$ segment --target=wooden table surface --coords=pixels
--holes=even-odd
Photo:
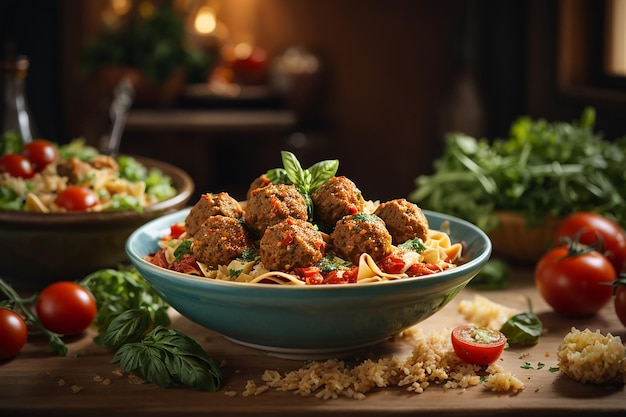
[[[537,293],[532,284],[532,269],[514,269],[509,289],[479,293],[492,300],[513,307],[525,309],[524,297],[531,297],[535,311],[541,318],[547,331],[535,347],[506,350],[502,357],[501,365],[524,382],[525,390],[516,395],[489,392],[481,385],[469,388],[445,390],[440,386],[431,386],[421,394],[410,393],[399,387],[375,389],[362,400],[344,398],[324,400],[271,389],[260,395],[247,397],[242,395],[247,381],[251,379],[260,384],[264,369],[273,369],[283,372],[299,369],[303,362],[271,357],[252,349],[236,345],[174,313],[172,326],[197,340],[217,362],[223,363],[224,387],[220,392],[213,393],[175,388],[162,389],[150,384],[131,384],[127,375],[117,376],[116,365],[110,363],[113,354],[93,343],[91,332],[71,341],[69,357],[56,357],[48,353],[46,340],[30,341],[16,359],[0,363],[0,416],[134,416],[237,416],[254,415],[291,416],[390,416],[394,415],[477,416],[493,415],[522,416],[626,415],[626,387],[601,386],[581,384],[559,373],[550,372],[548,368],[556,365],[556,348],[571,327],[597,329],[617,335],[626,341],[626,330],[617,319],[611,303],[596,316],[588,319],[566,319],[553,313]],[[457,311],[458,302],[465,299],[472,299],[477,292],[467,287],[440,312],[419,325],[427,331],[464,323],[464,319]],[[377,355],[408,356],[411,346],[408,338],[403,341],[390,341],[373,348]],[[541,362],[546,366],[541,369],[523,369],[525,361],[535,366]],[[228,390],[238,392],[235,396],[225,395]]]

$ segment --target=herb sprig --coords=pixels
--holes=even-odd
[[[293,184],[307,202],[308,214],[309,219],[313,219],[313,204],[311,198],[311,194],[327,181],[335,175],[339,166],[339,160],[324,160],[318,162],[306,169],[303,168],[297,158],[293,153],[286,151],[281,151],[281,157],[284,168],[275,168],[267,171],[266,176],[273,184]]]
[[[164,300],[145,282],[136,269],[130,267],[117,269],[105,269],[94,272],[83,279],[81,283],[92,291],[97,302],[98,312],[94,326],[100,331],[94,341],[115,352],[112,362],[119,363],[121,369],[162,387],[181,386],[204,390],[216,391],[220,388],[222,379],[220,368],[195,341],[183,333],[165,328],[171,322],[167,313],[169,304]]]
[[[623,167],[626,162],[626,136],[609,142],[593,131],[595,112],[593,108],[586,108],[578,122],[551,122],[523,117],[512,123],[509,137],[491,141],[485,138],[477,139],[461,133],[453,132],[445,136],[445,153],[435,161],[433,175],[421,175],[415,180],[416,188],[407,198],[419,203],[421,207],[461,217],[472,222],[487,232],[497,227],[498,220],[492,212],[502,210],[515,211],[524,214],[529,225],[537,224],[547,215],[561,217],[579,211],[596,211],[626,226],[626,181],[623,174]]]

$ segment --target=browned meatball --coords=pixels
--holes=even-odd
[[[267,186],[253,190],[247,203],[244,217],[245,221],[254,237],[260,240],[266,228],[275,224],[285,219],[290,216],[297,219],[306,220],[308,215],[307,212],[307,206],[304,198],[293,185],[277,184],[269,184]]]
[[[249,199],[252,191],[258,188],[260,188],[269,185],[271,182],[268,177],[264,174],[262,174],[253,181],[250,185],[246,195],[247,199]]]
[[[334,249],[339,256],[344,259],[352,262],[357,263],[361,254],[368,253],[375,261],[379,261],[392,252],[392,238],[385,226],[384,222],[376,215],[363,213],[359,213],[354,215],[348,215],[339,220],[330,236]]]
[[[221,215],[216,215],[208,217],[194,237],[191,249],[192,253],[199,262],[201,262],[214,269],[221,265],[226,265],[232,260],[242,255],[244,251],[252,246],[252,241],[247,232],[243,223],[239,220],[234,218]]]
[[[312,224],[304,220],[288,217],[288,218],[266,229],[260,241],[259,255],[262,263],[267,269],[287,272],[297,268],[310,266],[321,260],[325,254],[326,245],[322,235]]]
[[[380,204],[374,213],[380,217],[385,223],[386,227],[393,239],[393,244],[397,245],[410,239],[419,238],[425,241],[428,235],[429,226],[428,221],[420,208],[415,204],[403,199],[396,199]]]
[[[202,195],[198,201],[191,209],[185,220],[185,224],[186,232],[191,236],[195,235],[205,220],[214,215],[221,215],[229,217],[238,218],[243,217],[243,210],[239,202],[227,193],[223,192],[218,194],[207,193]]]
[[[344,216],[358,213],[363,211],[365,202],[362,196],[361,192],[351,180],[344,176],[338,176],[330,179],[315,191],[311,196],[314,206],[314,215],[317,220],[331,226]]]

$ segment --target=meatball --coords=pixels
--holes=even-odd
[[[244,224],[236,218],[220,215],[215,215],[209,217],[202,225],[199,230],[194,236],[191,248],[192,253],[197,260],[214,269],[221,265],[226,265],[232,260],[242,255],[244,251],[252,246],[252,241],[248,234]]]
[[[335,252],[342,258],[357,264],[360,254],[367,253],[376,261],[379,261],[392,252],[392,238],[385,226],[383,220],[374,214],[358,213],[359,214],[345,216],[337,222],[333,231],[330,236]]]
[[[297,219],[306,220],[308,216],[306,201],[293,185],[277,184],[269,184],[267,186],[253,190],[247,203],[244,219],[254,237],[260,240],[266,228],[280,222],[290,216]]]
[[[198,231],[205,220],[214,215],[221,215],[229,217],[238,218],[242,217],[244,212],[239,202],[228,194],[224,192],[217,194],[206,193],[202,195],[198,201],[191,209],[185,220],[185,227],[188,234],[192,237]]]
[[[428,235],[429,226],[428,221],[420,208],[415,204],[403,199],[396,199],[380,204],[374,213],[380,217],[385,223],[386,227],[393,239],[393,244],[397,245],[410,239],[419,238],[425,241]]]
[[[246,195],[248,200],[249,198],[250,200],[250,196],[253,190],[269,185],[271,182],[268,177],[264,174],[262,174],[262,175],[256,178],[250,185]]]
[[[344,176],[338,176],[330,179],[316,190],[311,196],[314,206],[314,214],[317,220],[329,226],[335,225],[337,221],[346,215],[356,214],[363,211],[365,203],[360,190],[356,186],[351,180]]]
[[[326,245],[322,233],[315,229],[313,225],[307,221],[288,217],[288,218],[266,229],[260,241],[259,254],[262,263],[267,269],[287,272],[297,268],[310,266],[318,262],[324,257]]]

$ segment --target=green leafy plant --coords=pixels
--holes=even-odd
[[[517,345],[533,345],[537,344],[543,330],[543,325],[540,319],[532,311],[530,300],[528,300],[528,311],[517,314],[510,318],[505,322],[500,330],[506,336],[509,343]]]
[[[434,174],[421,176],[415,179],[416,189],[407,197],[425,208],[458,216],[474,223],[485,231],[492,231],[498,224],[493,211],[514,211],[525,215],[528,225],[538,224],[545,216],[563,217],[578,211],[595,211],[626,226],[626,213],[623,209],[626,199],[626,178],[623,167],[626,162],[626,137],[612,141],[604,140],[600,134],[594,132],[595,110],[587,107],[578,122],[551,122],[523,117],[512,123],[509,138],[492,140],[474,138],[460,133],[450,133],[446,137],[444,154],[434,162]]]

